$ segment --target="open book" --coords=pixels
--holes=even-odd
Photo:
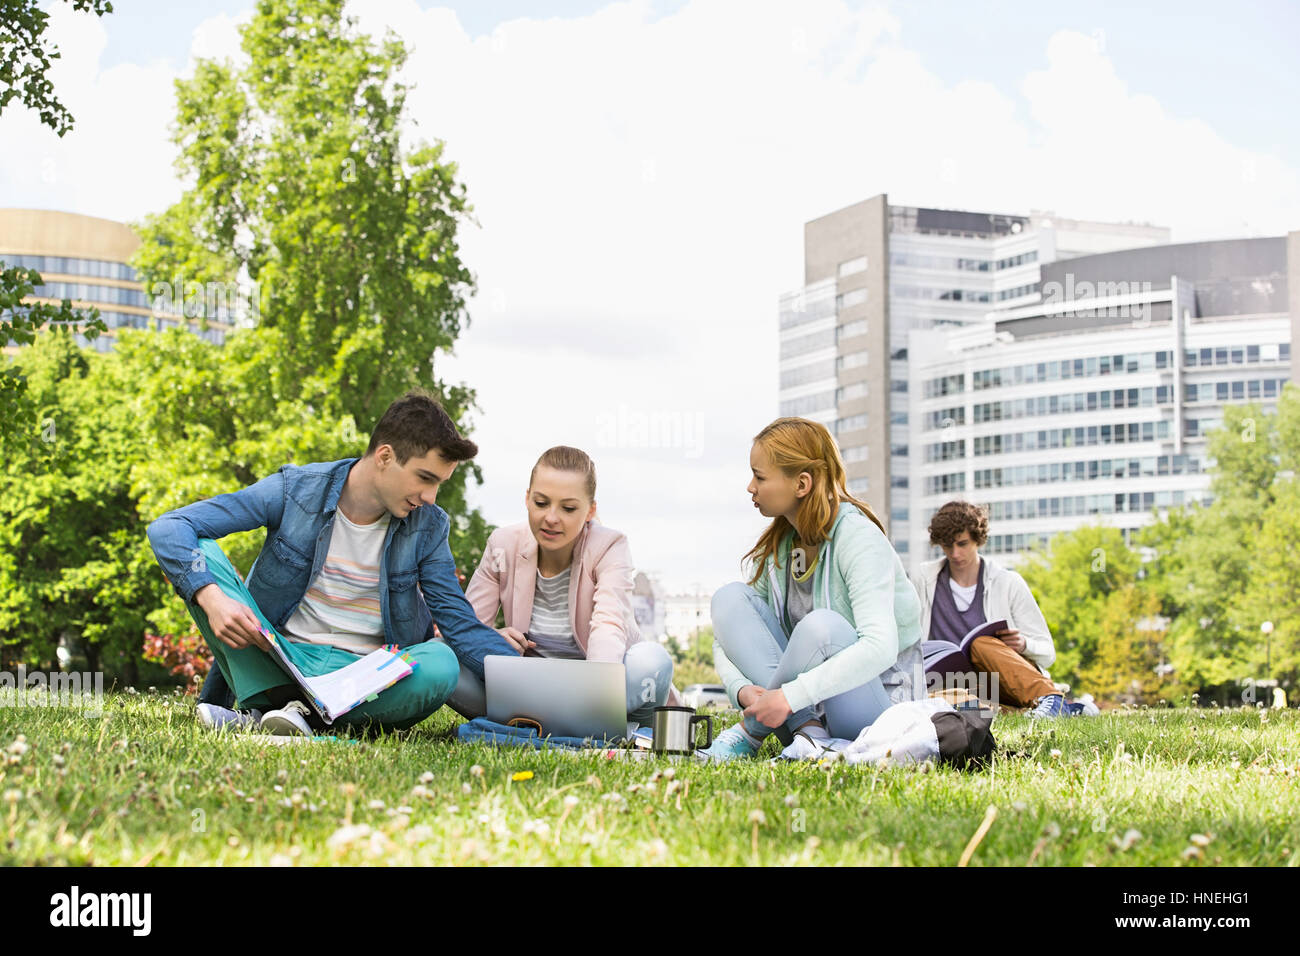
[[[974,670],[968,654],[971,643],[980,636],[994,636],[999,631],[1008,629],[1008,622],[1004,620],[990,622],[986,621],[973,628],[956,644],[946,641],[922,641],[922,649],[925,671],[929,673],[968,673]]]
[[[396,645],[390,645],[373,651],[341,669],[313,677],[304,676],[283,648],[281,638],[263,627],[260,632],[267,638],[273,653],[286,671],[303,690],[313,708],[328,725],[338,717],[372,698],[401,679],[411,674],[418,665],[406,656],[396,653]]]

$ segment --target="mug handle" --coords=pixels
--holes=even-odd
[[[695,745],[695,749],[706,749],[712,746],[713,738],[712,715],[693,715],[690,719],[689,725],[692,743]],[[697,742],[697,735],[696,724],[702,721],[706,722],[706,741],[701,747]]]

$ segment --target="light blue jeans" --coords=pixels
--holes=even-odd
[[[741,582],[733,582],[719,589],[712,598],[711,613],[715,639],[727,657],[753,685],[767,689],[776,689],[858,641],[858,634],[846,618],[831,609],[814,609],[798,622],[789,638],[772,610],[755,589]],[[748,716],[743,718],[744,729],[760,740],[775,732],[785,744],[796,729],[822,715],[830,735],[852,740],[893,703],[878,676],[858,687],[793,713],[780,729],[769,727]]]
[[[650,726],[655,707],[666,705],[673,675],[673,662],[666,649],[658,643],[643,641],[630,645],[623,659],[626,676],[627,712],[629,722]],[[455,689],[446,704],[467,719],[487,716],[484,682],[462,665]]]

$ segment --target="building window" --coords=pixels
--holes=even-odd
[[[833,379],[835,375],[835,362],[832,358],[812,363],[784,370],[780,373],[780,387],[783,389],[795,387],[824,379]]]
[[[833,410],[835,402],[835,394],[833,390],[825,392],[780,402],[780,416],[803,416],[825,410]]]
[[[780,358],[785,359],[821,349],[831,347],[835,344],[835,332],[832,328],[784,340],[780,344]]]
[[[964,392],[964,374],[957,374],[931,379],[926,382],[924,390],[926,398],[958,394]]]
[[[836,309],[840,310],[865,303],[867,300],[867,288],[860,288],[843,293],[836,296]]]
[[[837,357],[837,368],[842,369],[866,366],[868,359],[868,353],[864,351],[860,351]]]
[[[838,327],[837,332],[837,341],[867,334],[867,320],[857,320]]]
[[[867,256],[862,256],[857,258],[840,263],[838,267],[838,276],[843,277],[863,272],[867,270],[868,264]]]
[[[943,475],[931,476],[926,479],[927,486],[926,494],[947,494],[965,490],[965,473],[952,473]]]

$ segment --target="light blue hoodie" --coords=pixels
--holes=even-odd
[[[921,605],[897,553],[878,526],[852,503],[842,501],[829,538],[821,546],[813,580],[814,608],[831,608],[850,622],[859,635],[858,641],[781,687],[790,707],[794,712],[838,695],[880,676],[885,684],[900,652],[921,641]],[[769,557],[754,587],[784,625],[787,579],[785,572],[795,535],[793,529],[779,544],[775,558]],[[719,644],[715,642],[715,664],[734,704],[738,690],[751,683],[726,657]]]

